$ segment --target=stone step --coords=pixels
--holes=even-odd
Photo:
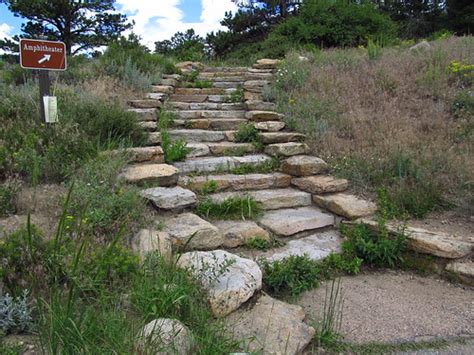
[[[165,86],[169,86],[173,87],[177,85],[178,84],[178,80],[174,78],[164,78],[160,80],[159,84]]]
[[[371,202],[350,194],[338,193],[339,194],[323,195],[313,195],[313,200],[318,206],[336,214],[352,220],[373,215],[377,210],[377,206]]]
[[[246,119],[240,119],[218,118],[214,118],[212,119],[177,119],[173,121],[172,127],[175,128],[198,129],[209,130],[225,131],[232,130],[237,130],[241,124],[248,122]]]
[[[160,100],[148,99],[144,99],[140,100],[132,100],[127,103],[134,108],[148,109],[153,108],[158,108],[162,107],[162,103]]]
[[[244,83],[243,88],[247,91],[257,93],[261,93],[265,87],[270,85],[270,81],[268,80],[249,80]]]
[[[164,85],[155,85],[151,86],[151,93],[168,94],[172,94],[174,90],[174,86]]]
[[[295,142],[299,142],[304,141],[306,137],[304,134],[289,132],[266,132],[261,134],[263,141],[263,143],[267,144],[282,143]]]
[[[198,129],[178,129],[174,130],[168,130],[171,139],[175,141],[181,139],[182,139],[189,143],[196,142],[219,142],[223,141],[227,139],[227,131],[217,131]],[[152,132],[154,133],[149,133],[149,137],[148,141],[149,145],[155,145],[161,143],[161,134],[158,132]]]
[[[456,275],[456,277],[465,283],[471,286],[474,286],[474,261],[467,260],[463,261],[455,261],[448,264],[445,270]]]
[[[175,102],[170,102],[169,105],[172,109],[179,110],[190,111],[188,110],[210,111],[208,110],[227,111],[240,111],[245,110],[245,105],[242,103],[197,103]]]
[[[162,103],[167,97],[167,95],[162,93],[147,93],[146,95],[146,99],[157,100],[161,101]]]
[[[145,162],[160,163],[164,163],[164,153],[161,147],[157,146],[152,147],[137,147],[122,149],[107,151],[102,154],[113,157],[120,156],[126,156],[129,163],[141,163]]]
[[[131,112],[132,112],[138,115],[138,120],[141,121],[156,121],[157,119],[157,110],[156,108],[144,109],[140,109],[137,108],[133,109],[129,109],[126,111]]]
[[[213,82],[212,85],[214,88],[231,89],[229,88],[237,89],[243,86],[244,82],[244,81],[235,82],[231,82],[225,81],[227,82]]]
[[[253,221],[217,221],[212,223],[219,229],[221,233],[224,237],[224,241],[223,246],[226,248],[235,248],[246,244],[246,242],[252,239],[257,238],[262,239],[260,240],[270,241],[270,236],[268,232],[264,229],[259,226]]]
[[[260,203],[265,210],[273,210],[285,208],[291,208],[308,206],[312,205],[311,194],[291,188],[285,188],[287,189],[263,190],[252,191],[224,192],[212,194],[206,197],[217,203],[221,203],[230,198],[244,198],[249,197],[253,198],[256,202]]]
[[[252,68],[257,69],[277,69],[279,64],[281,63],[281,60],[275,59],[260,59],[254,64],[253,64]]]
[[[246,67],[206,67],[200,72],[203,73],[214,73],[218,72],[229,73],[243,73],[248,71],[248,68]]]
[[[236,175],[229,174],[227,175],[214,175],[190,177],[186,176],[181,176],[178,183],[179,185],[192,190],[199,193],[204,188],[210,185],[215,186],[215,192],[226,191],[258,190],[265,189],[285,188],[290,186],[291,176],[280,173],[273,173],[271,174],[258,174]]]
[[[271,111],[247,111],[244,117],[252,121],[258,122],[273,121],[279,121],[283,119],[284,115]]]
[[[306,154],[309,152],[309,147],[304,143],[292,142],[288,143],[271,144],[265,147],[265,153],[274,156],[279,156],[288,157],[297,155]]]
[[[282,171],[290,175],[297,176],[307,176],[320,174],[325,172],[328,170],[328,166],[326,162],[319,158],[313,156],[299,155],[298,156],[294,156],[287,159],[282,163]]]
[[[474,238],[466,236],[461,237],[451,234],[440,232],[429,231],[424,229],[408,226],[404,223],[400,222],[391,221],[386,223],[386,227],[391,234],[397,234],[402,230],[407,238],[407,245],[409,249],[419,253],[427,254],[446,259],[459,259],[472,256],[474,249]],[[374,219],[363,218],[351,223],[362,223],[368,226],[375,232],[379,233],[379,223]]]
[[[175,88],[175,90],[174,94],[179,95],[226,95],[230,94],[236,90],[234,89],[229,89],[207,88]]]
[[[176,185],[179,175],[179,171],[177,168],[167,164],[143,164],[139,165],[132,165],[128,166],[120,173],[119,178],[123,179],[128,183],[140,185],[147,183],[152,183],[166,187]]]
[[[197,197],[195,193],[191,191],[178,186],[174,187],[156,187],[144,190],[140,192],[140,196],[152,202],[156,207],[160,209],[173,211],[177,211],[194,206],[197,202]]]
[[[157,122],[151,121],[140,121],[139,124],[140,127],[144,130],[149,132],[153,132],[157,130]]]
[[[265,122],[255,122],[254,125],[258,130],[265,132],[276,132],[280,131],[284,129],[286,125],[284,122],[280,121],[267,121]]]
[[[198,173],[226,172],[245,164],[258,165],[271,160],[270,156],[264,155],[260,155],[251,155],[240,157],[208,157],[188,159],[186,161],[174,163],[174,166],[178,168],[181,174]]]
[[[225,94],[225,95],[218,94],[212,95],[202,95],[198,94],[194,95],[188,95],[174,94],[170,96],[169,102],[174,102],[197,103],[202,103],[206,102],[215,103],[224,103],[228,102],[229,99],[229,95]]]
[[[197,80],[203,81],[207,81],[215,83],[225,82],[228,83],[239,83],[241,84],[247,80],[245,75],[233,76],[214,76],[200,75]]]
[[[249,71],[245,70],[244,71],[234,72],[227,72],[223,71],[217,72],[201,72],[199,76],[203,78],[204,78],[208,79],[216,77],[243,77],[247,75]]]
[[[187,147],[193,150],[191,152],[188,156],[189,158],[208,156],[228,156],[250,154],[258,152],[253,144],[249,143],[217,142],[219,143],[207,142],[201,143],[188,143]]]
[[[267,102],[254,100],[249,100],[245,102],[245,103],[247,110],[252,111],[275,111],[276,109],[276,104],[275,104],[271,102]]]
[[[349,185],[349,181],[345,179],[339,179],[332,176],[320,175],[314,175],[316,176],[311,176],[292,179],[292,184],[302,190],[314,194],[320,194],[340,192],[346,191]]]
[[[336,220],[335,216],[323,212],[319,209],[314,207],[300,207],[302,208],[290,209],[284,209],[266,212],[259,222],[259,224],[276,235],[284,237],[292,236],[300,233],[313,231],[324,228],[336,225]]]
[[[218,228],[194,214],[190,213],[183,213],[159,222],[165,225],[163,231],[169,234],[176,249],[186,247],[185,250],[210,250],[218,248],[224,244],[224,238]]]
[[[235,110],[193,110],[175,110],[170,112],[174,113],[175,116],[180,119],[188,119],[211,118],[239,118],[243,119],[246,118],[246,112],[242,110],[237,111]]]
[[[319,232],[303,238],[291,240],[287,242],[284,246],[261,252],[252,251],[252,258],[258,260],[265,260],[268,262],[280,261],[291,256],[303,256],[305,255],[312,260],[316,261],[321,260],[333,253],[340,253],[342,249],[342,239],[339,232],[335,230],[331,230],[329,231]]]

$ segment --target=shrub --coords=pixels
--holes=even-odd
[[[191,151],[191,149],[187,148],[187,144],[182,138],[172,143],[168,130],[169,126],[173,123],[174,119],[174,114],[165,110],[161,110],[160,114],[159,123],[160,132],[161,138],[161,146],[164,152],[165,160],[168,163],[172,163],[177,161],[181,161],[185,160],[187,156]]]
[[[145,203],[138,193],[138,188],[128,185],[118,177],[126,162],[126,158],[120,157],[112,159],[107,156],[101,156],[86,163],[78,172],[74,180],[74,189],[71,200],[70,212],[74,216],[80,216],[83,220],[83,227],[90,233],[98,237],[113,240],[117,234],[126,235],[133,232],[143,221]]]
[[[226,219],[254,219],[260,216],[262,212],[261,204],[257,202],[250,196],[244,197],[234,197],[228,198],[221,202],[215,202],[208,198],[203,201],[199,202],[195,209],[196,213],[207,218]]]
[[[135,115],[124,111],[117,104],[104,102],[97,98],[72,90],[61,90],[57,92],[59,99],[59,123],[52,125],[45,125],[41,120],[36,106],[37,98],[37,88],[30,84],[17,88],[0,85],[0,139],[3,143],[0,148],[0,176],[5,177],[14,174],[19,174],[33,181],[62,181],[86,160],[97,155],[99,150],[130,145],[142,145],[145,135],[139,125]]]
[[[307,290],[311,289],[318,286],[320,281],[320,271],[317,263],[306,256],[296,256],[292,255],[282,260],[271,262],[264,261],[262,264],[264,277],[263,281],[268,288],[270,292],[280,295],[288,294],[292,296],[296,296]]]
[[[235,142],[243,142],[255,144],[254,145],[259,148],[263,148],[263,141],[259,131],[253,124],[249,123],[244,123],[239,125],[238,129],[235,135]]]
[[[22,332],[26,331],[30,328],[32,321],[31,311],[28,302],[28,291],[24,290],[21,295],[15,298],[11,297],[8,293],[5,295],[0,294],[0,332],[4,334]]]
[[[18,184],[14,182],[8,181],[3,184],[0,184],[0,217],[9,215],[16,212],[16,208],[14,202],[15,196],[18,190]]]
[[[343,250],[347,253],[352,254],[362,259],[366,264],[378,267],[395,267],[403,260],[402,256],[406,248],[406,238],[403,232],[398,233],[395,237],[390,237],[384,221],[380,219],[377,233],[371,230],[367,225],[361,224],[355,226],[349,227],[345,225],[341,225],[341,232],[346,239],[343,243]]]
[[[247,240],[246,239],[245,246],[252,249],[263,250],[267,250],[271,247],[271,243],[267,240],[257,237],[252,238]]]

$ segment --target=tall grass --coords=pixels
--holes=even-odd
[[[280,111],[284,112],[290,127],[308,134],[312,150],[330,163],[335,174],[351,179],[356,188],[374,193],[381,188],[385,188],[389,199],[397,206],[400,216],[406,214],[421,218],[431,211],[455,205],[459,206],[468,205],[474,195],[474,186],[470,177],[474,175],[472,115],[469,104],[472,91],[472,81],[463,80],[452,65],[452,60],[467,68],[473,63],[474,37],[452,37],[445,40],[434,42],[429,50],[411,51],[404,47],[385,47],[382,53],[367,58],[367,49],[332,50],[303,53],[309,60],[301,61],[298,53],[290,53],[278,74],[274,94]]]

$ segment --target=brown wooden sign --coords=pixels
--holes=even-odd
[[[23,68],[32,69],[55,70],[66,70],[67,66],[66,59],[66,48],[65,43],[52,41],[27,39],[20,39],[20,63]]]

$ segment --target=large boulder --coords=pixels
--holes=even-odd
[[[226,328],[231,335],[244,342],[246,348],[252,353],[273,354],[283,354],[287,355],[300,354],[307,346],[311,341],[315,333],[315,329],[307,325],[303,322],[305,314],[301,306],[291,305],[264,295],[256,303],[252,308],[239,310],[229,315],[226,319]]]
[[[152,252],[156,252],[160,254],[164,259],[170,261],[172,258],[172,244],[170,236],[166,233],[150,229],[143,229],[136,234],[132,240],[132,249],[135,253],[139,255],[141,260],[143,261],[148,253]]]
[[[191,354],[193,349],[193,341],[191,332],[186,326],[179,321],[174,319],[159,318],[150,322],[144,326],[138,337],[137,346],[139,353],[144,354]]]
[[[240,257],[222,250],[217,250],[210,252],[191,252],[182,254],[178,261],[178,266],[189,270],[193,275],[199,279],[202,285],[208,291],[208,298],[213,314],[218,317],[225,316],[239,308],[246,301],[262,286],[262,273],[257,263],[251,260]]]

